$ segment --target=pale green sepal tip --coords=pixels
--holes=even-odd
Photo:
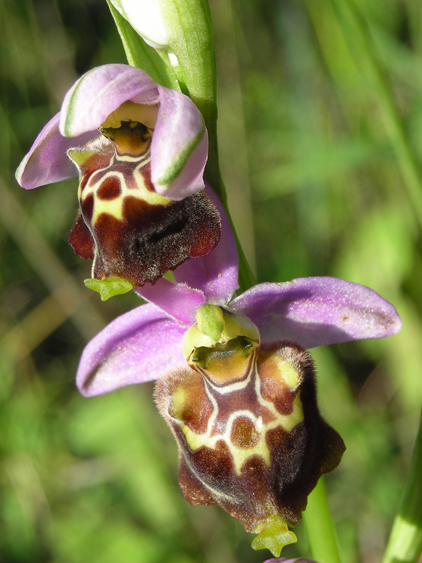
[[[206,336],[207,336],[216,342],[220,341],[221,334],[225,325],[222,311],[220,307],[209,304],[203,304],[198,310],[196,316],[196,321],[197,321],[199,330]]]
[[[282,521],[274,519],[273,521],[269,522],[261,532],[256,536],[251,545],[254,550],[267,549],[277,558],[280,556],[281,551],[284,546],[297,542],[297,537],[292,531],[288,530],[287,524]]]
[[[85,286],[90,289],[99,293],[102,301],[105,301],[114,296],[124,294],[128,292],[133,289],[133,285],[129,281],[114,277],[111,277],[103,280],[95,279],[88,279],[84,280]]]
[[[205,125],[201,130],[191,141],[187,143],[184,147],[175,157],[171,165],[170,166],[157,181],[158,184],[166,186],[176,179],[181,173],[186,165],[188,160],[202,139],[205,133]]]

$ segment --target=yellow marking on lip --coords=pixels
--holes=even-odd
[[[287,415],[283,415],[277,412],[274,407],[270,410],[276,415],[274,420],[265,425],[259,431],[259,440],[257,444],[248,448],[242,448],[233,444],[230,437],[233,423],[237,417],[244,416],[252,420],[260,420],[252,417],[248,411],[237,411],[231,415],[224,434],[215,435],[211,436],[209,427],[206,433],[198,434],[191,430],[187,425],[182,422],[176,421],[179,425],[185,436],[188,444],[191,450],[195,451],[203,446],[215,449],[218,441],[223,440],[228,447],[231,454],[237,475],[241,475],[241,469],[245,462],[253,456],[257,455],[262,457],[268,468],[271,464],[270,455],[270,451],[266,441],[266,435],[268,431],[280,427],[289,432],[298,424],[303,421],[303,411],[299,392],[294,399],[292,413]],[[176,405],[172,402],[173,409],[181,415],[183,410],[183,397],[176,393],[173,397],[173,401],[176,400]],[[265,403],[273,404],[266,401]]]
[[[94,226],[97,221],[100,214],[105,213],[111,215],[118,220],[121,221],[123,220],[123,198],[120,194],[117,198],[110,200],[102,200],[98,201],[98,197],[94,199],[94,209],[92,219],[92,223]]]
[[[294,368],[285,360],[279,359],[276,363],[277,367],[280,372],[282,378],[288,387],[293,390],[299,385],[300,381],[300,376]]]
[[[182,419],[183,410],[184,410],[186,394],[184,388],[178,388],[172,396],[171,403],[171,407],[172,411],[171,415],[179,424],[183,424]]]
[[[303,409],[300,390],[298,390],[292,402],[292,412],[288,414],[279,413],[273,401],[263,398],[261,391],[261,380],[257,365],[257,351],[255,350],[248,377],[243,381],[220,388],[226,390],[232,388],[232,392],[236,392],[239,385],[248,385],[253,373],[255,373],[254,389],[257,403],[272,415],[272,420],[263,425],[261,416],[257,417],[249,411],[240,409],[231,413],[225,426],[224,433],[213,434],[214,423],[218,420],[219,411],[218,402],[206,384],[205,391],[212,405],[213,410],[207,422],[207,431],[200,434],[193,431],[182,419],[186,397],[183,390],[177,390],[173,395],[171,407],[174,422],[178,424],[182,431],[191,450],[195,451],[204,446],[214,450],[221,439],[227,446],[232,458],[236,474],[241,475],[242,468],[247,460],[256,455],[262,458],[267,466],[271,466],[271,452],[266,440],[268,432],[277,428],[281,428],[287,432],[291,432],[298,424],[304,420]],[[258,438],[251,447],[240,447],[233,443],[231,439],[233,425],[239,417],[247,417],[254,425]],[[292,394],[300,382],[299,375],[290,363],[281,359],[275,362],[275,367],[291,389],[287,392]]]
[[[93,193],[94,199],[93,211],[91,222],[94,226],[100,214],[106,213],[114,217],[119,221],[123,221],[123,210],[124,200],[126,196],[134,197],[151,205],[168,205],[172,201],[157,193],[147,189],[141,170],[144,166],[150,162],[150,157],[149,153],[146,158],[143,159],[141,164],[133,172],[133,177],[136,184],[136,188],[129,188],[125,181],[123,173],[112,170],[116,161],[114,157],[106,168],[97,170],[94,174],[104,171],[105,172],[97,182],[88,181],[82,193],[79,186],[78,195],[82,204],[89,195]],[[119,181],[120,189],[120,194],[116,197],[110,200],[99,199],[96,195],[97,192],[108,178],[115,178]],[[127,160],[122,157],[117,160]]]

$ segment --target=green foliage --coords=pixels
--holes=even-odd
[[[319,376],[319,397],[324,417],[339,431],[348,447],[341,465],[327,480],[330,502],[338,530],[343,563],[368,563],[381,557],[410,464],[422,399],[422,331],[420,173],[422,154],[422,7],[417,0],[386,3],[382,0],[308,0],[276,2],[269,0],[211,0],[210,5],[215,34],[219,92],[219,133],[220,159],[234,221],[251,265],[255,263],[258,281],[282,281],[308,275],[333,275],[371,286],[396,305],[404,321],[402,333],[389,339],[335,346],[313,352]],[[188,506],[178,490],[176,448],[153,403],[150,384],[91,399],[82,398],[74,387],[74,375],[83,345],[109,321],[141,302],[130,293],[102,303],[83,284],[91,265],[75,256],[66,241],[77,212],[76,180],[24,193],[15,183],[14,171],[44,123],[59,109],[63,95],[81,73],[98,64],[126,61],[119,36],[104,0],[45,0],[41,2],[4,0],[0,5],[0,127],[2,131],[0,193],[1,298],[0,303],[0,559],[3,563],[195,562],[254,563],[266,557],[249,549],[252,537],[220,509]],[[283,549],[283,557],[306,556],[306,540],[300,524],[296,530],[298,544]]]

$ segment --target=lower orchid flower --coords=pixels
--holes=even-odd
[[[175,435],[179,449],[179,482],[183,495],[192,504],[218,504],[242,523],[247,531],[257,533],[252,545],[256,549],[267,547],[277,558],[283,545],[296,541],[296,536],[287,528],[296,524],[319,477],[337,466],[344,450],[343,440],[324,420],[317,409],[314,364],[306,349],[328,344],[393,335],[401,329],[401,321],[394,307],[372,290],[361,285],[329,277],[302,278],[285,283],[261,283],[236,297],[238,267],[235,241],[221,206],[222,238],[220,244],[206,256],[186,262],[175,271],[176,285],[163,278],[154,285],[136,290],[150,302],[116,319],[88,344],[83,354],[77,376],[77,385],[84,395],[91,396],[109,392],[121,386],[157,380],[156,399],[160,411]]]
[[[203,172],[207,159],[208,144],[207,133],[201,113],[187,96],[157,84],[142,70],[121,64],[109,64],[94,69],[82,76],[66,94],[61,111],[47,123],[17,170],[16,177],[21,186],[28,189],[59,181],[80,174],[79,193],[80,214],[70,236],[70,243],[79,256],[93,260],[92,277],[98,280],[123,280],[120,286],[127,289],[155,282],[166,272],[174,269],[190,257],[202,256],[217,246],[220,236],[220,219],[216,208],[204,194]],[[91,282],[90,286],[102,288],[101,283]]]

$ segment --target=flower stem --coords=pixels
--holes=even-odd
[[[121,37],[129,64],[143,69],[157,82],[165,86],[180,90],[191,97],[203,115],[208,130],[209,150],[205,177],[217,194],[227,213],[237,242],[239,257],[239,285],[242,292],[254,285],[255,280],[236,233],[227,204],[227,195],[220,171],[218,154],[217,125],[216,72],[211,17],[207,0],[160,0],[161,13],[170,39],[170,49],[158,51],[146,44],[114,7],[111,2],[107,0],[111,12]]]
[[[328,502],[324,480],[321,476],[317,485],[308,498],[308,504],[306,510],[303,514],[304,521],[312,553],[312,558],[319,563],[341,563],[336,533],[334,524]]]
[[[240,293],[242,293],[256,284],[256,281],[239,240],[236,232],[233,225],[232,227],[233,233],[234,233],[237,245],[239,258],[239,287]],[[232,223],[231,217],[229,217],[230,222]]]
[[[415,563],[422,551],[422,416],[418,434],[415,445],[409,474],[397,514],[394,521],[382,563]]]
[[[175,57],[171,57],[170,61],[177,75],[183,77],[184,93],[188,94],[202,113],[207,127],[209,140],[209,148],[208,163],[206,169],[206,177],[224,205],[226,195],[219,171],[217,137],[217,87],[213,32],[208,0],[157,0],[169,40],[169,46]]]
[[[208,0],[159,0],[163,20],[168,34],[170,47],[174,55],[169,57],[169,62],[172,66],[184,93],[190,96],[202,113],[207,127],[209,145],[207,165],[205,171],[205,177],[218,196],[224,207],[231,223],[232,229],[235,235],[239,254],[239,285],[242,292],[251,287],[255,284],[255,280],[236,233],[227,204],[227,192],[220,172],[217,133],[217,87],[213,32]]]

